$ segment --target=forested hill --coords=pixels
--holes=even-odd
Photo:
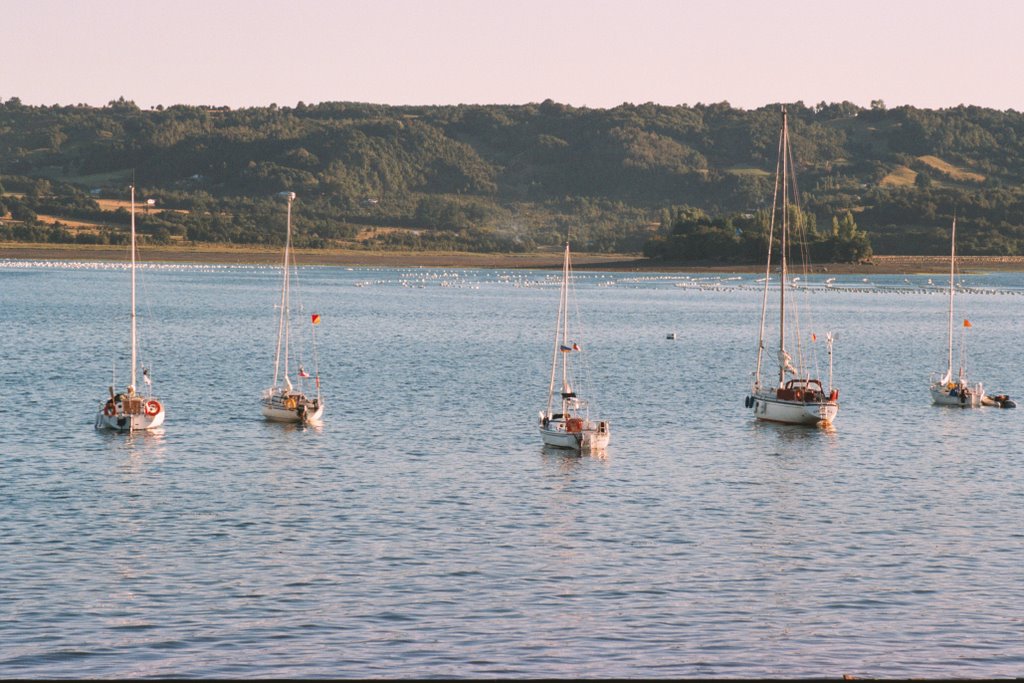
[[[748,220],[771,201],[781,104],[743,111],[724,103],[692,106],[622,105],[613,109],[574,108],[549,101],[527,105],[393,106],[339,102],[283,107],[244,108],[173,106],[144,110],[122,99],[105,106],[24,106],[14,97],[0,104],[0,240],[111,242],[122,240],[127,217],[122,204],[133,175],[142,197],[156,202],[139,220],[150,241],[279,243],[284,228],[280,190],[296,191],[295,221],[304,245],[526,251],[558,244],[569,230],[580,250],[638,252],[653,243],[669,241],[682,216],[704,215],[719,228]],[[1024,114],[973,107],[946,109],[887,108],[879,101],[866,108],[846,103],[787,106],[803,205],[821,230],[851,219],[876,253],[942,254],[948,251],[948,232],[954,209],[958,217],[959,250],[965,254],[1024,254]]]

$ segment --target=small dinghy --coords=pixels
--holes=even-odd
[[[1015,408],[1016,404],[1008,395],[1002,394],[996,395],[985,395],[982,400],[982,405],[991,407],[1006,408]]]

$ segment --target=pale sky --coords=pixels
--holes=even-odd
[[[603,0],[135,0],[0,0],[0,100],[18,96],[27,105],[86,104],[101,106],[122,96],[142,107],[179,104],[241,107],[343,101],[389,104],[521,104],[549,99],[574,106],[608,109],[622,103],[693,104],[725,101],[747,109],[778,102],[851,102],[866,107],[877,98],[890,107],[905,104],[931,109],[966,104],[1024,111],[1024,2],[1011,0]]]

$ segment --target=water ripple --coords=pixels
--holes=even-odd
[[[833,430],[794,429],[752,422],[742,409],[759,298],[750,276],[584,274],[580,284],[594,387],[615,434],[607,454],[582,457],[540,447],[533,421],[545,393],[555,290],[546,272],[303,269],[303,299],[322,305],[321,368],[328,399],[327,421],[316,429],[283,428],[260,420],[254,406],[272,360],[274,272],[265,268],[147,267],[151,310],[144,321],[169,419],[162,433],[126,437],[95,433],[90,420],[110,377],[111,316],[92,293],[119,291],[124,269],[0,263],[1,342],[10,355],[0,372],[4,395],[19,398],[0,407],[0,550],[0,675],[8,677],[840,677],[1013,677],[1024,667],[1024,543],[1019,521],[1024,485],[1016,444],[1023,442],[1018,411],[948,411],[928,406],[926,378],[943,354],[944,303],[918,278],[849,282],[815,291],[838,335],[836,370],[844,406]],[[977,276],[964,296],[976,334],[972,372],[1015,394],[1024,384],[1020,316],[1007,316],[1024,285],[1019,275]],[[64,421],[23,419],[49,408],[60,396]]]

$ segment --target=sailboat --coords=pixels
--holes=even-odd
[[[973,408],[981,406],[985,398],[983,386],[980,382],[968,383],[966,376],[966,329],[972,326],[965,318],[960,351],[960,362],[955,381],[953,377],[953,343],[954,315],[956,218],[954,214],[952,223],[948,313],[947,369],[944,375],[937,378],[937,373],[933,375],[930,388],[934,404]]]
[[[789,137],[787,113],[783,108],[771,219],[769,224],[768,253],[763,296],[756,368],[750,395],[746,397],[745,404],[758,420],[804,425],[831,424],[838,412],[838,390],[832,386],[832,356],[833,338],[830,332],[826,337],[829,366],[828,388],[810,372],[810,366],[815,365],[814,346],[816,335],[811,336],[811,344],[804,344],[801,338],[798,311],[794,301],[786,299],[795,286],[790,280],[787,259],[791,240],[790,192],[793,196],[793,204],[799,209],[794,167]],[[777,371],[767,370],[768,380],[761,379],[767,342],[765,333],[769,288],[771,283],[772,247],[777,222],[780,230],[779,287]],[[790,350],[796,354],[795,360]]]
[[[583,452],[603,450],[610,441],[610,427],[608,421],[597,421],[590,418],[588,401],[577,394],[573,387],[580,387],[582,364],[575,361],[583,354],[579,342],[570,335],[569,322],[571,271],[570,247],[567,240],[564,253],[562,279],[546,410],[539,412],[539,430],[544,444]]]
[[[140,393],[137,385],[138,353],[136,306],[136,260],[135,189],[134,184],[131,188],[131,284],[130,349],[131,355],[130,382],[123,392],[115,392],[115,380],[108,388],[109,397],[101,402],[95,421],[95,428],[112,430],[120,432],[129,432],[155,429],[163,424],[165,417],[165,411],[161,402],[151,394],[152,380],[148,366],[141,369],[145,386]]]
[[[294,258],[291,248],[291,208],[296,196],[294,192],[284,192],[279,195],[287,199],[287,222],[283,269],[283,280],[278,323],[278,331],[275,355],[273,385],[262,392],[260,403],[263,416],[270,421],[307,424],[320,421],[324,411],[324,405],[320,390],[320,380],[317,365],[315,341],[315,327],[320,321],[319,313],[310,314],[310,328],[313,345],[313,375],[306,371],[300,357],[296,358],[295,385],[291,379],[290,374],[293,349],[290,292],[292,274],[295,269]],[[311,398],[305,391],[306,380],[313,380],[316,395]]]

